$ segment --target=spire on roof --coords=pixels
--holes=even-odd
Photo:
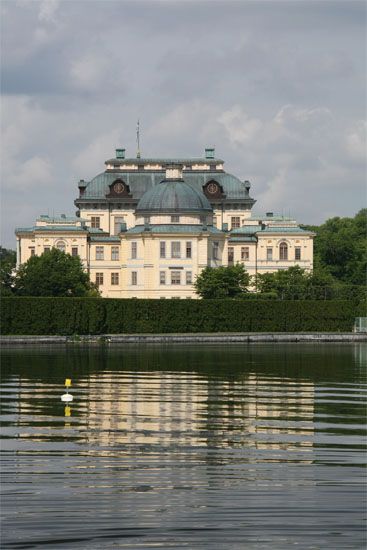
[[[138,118],[137,125],[136,135],[137,143],[137,158],[141,158],[140,157],[140,123]]]

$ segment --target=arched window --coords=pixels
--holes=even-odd
[[[56,244],[56,248],[61,251],[64,252],[65,252],[66,248],[65,242],[63,241],[58,241]]]
[[[279,259],[282,260],[288,260],[288,246],[286,242],[281,242],[279,246]]]

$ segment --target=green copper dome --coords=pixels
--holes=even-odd
[[[160,184],[156,185],[144,193],[137,205],[136,212],[212,212],[212,208],[209,202],[203,193],[198,192],[195,188],[183,180],[176,180],[170,179],[168,180],[163,180]]]

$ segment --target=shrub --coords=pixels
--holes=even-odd
[[[225,299],[217,300],[172,300],[83,298],[5,297],[2,301],[1,316],[2,334],[32,334],[36,335],[55,334],[65,335],[88,334],[147,333],[228,332],[252,332],[351,331],[356,316],[362,316],[366,305],[352,301],[297,301]]]

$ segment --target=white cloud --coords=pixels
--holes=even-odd
[[[357,121],[353,126],[347,133],[346,138],[346,147],[349,154],[352,159],[356,160],[365,161],[367,152],[366,145],[366,127],[367,129],[366,121]]]
[[[39,7],[38,17],[39,21],[50,22],[56,23],[56,13],[59,7],[59,0],[42,0]]]
[[[120,143],[120,130],[116,128],[101,135],[96,136],[93,140],[88,142],[86,146],[82,148],[74,158],[72,164],[77,173],[82,174],[92,174],[96,175],[105,169],[103,162],[109,158],[113,157],[116,144]]]

